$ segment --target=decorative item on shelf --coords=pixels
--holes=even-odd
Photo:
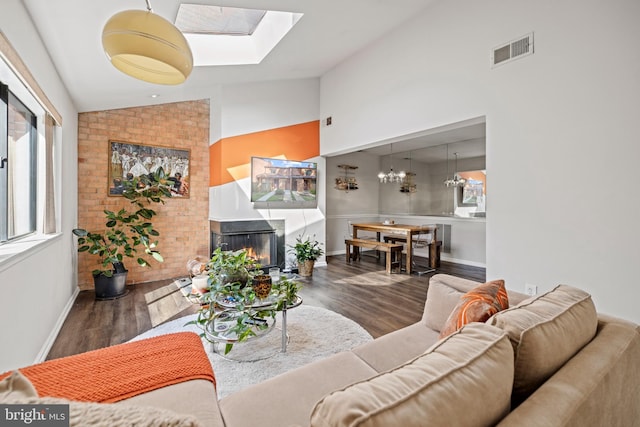
[[[445,186],[450,187],[461,187],[465,185],[466,180],[460,177],[457,173],[458,170],[457,165],[458,153],[456,152],[454,153],[455,159],[455,170],[454,168],[453,178],[449,178],[449,146],[447,143],[447,177],[444,182]]]
[[[415,173],[411,172],[406,172],[406,175],[405,180],[401,183],[399,191],[403,193],[415,193],[417,190],[417,186],[413,181],[413,180],[416,175]]]
[[[126,10],[113,15],[104,26],[102,33],[102,42],[104,50],[113,65],[122,72],[140,80],[158,84],[174,85],[183,83],[191,73],[193,66],[193,56],[188,43],[182,32],[169,21],[162,17],[153,13],[149,0],[146,0],[147,10]]]
[[[357,180],[354,176],[350,176],[350,173],[356,169],[358,169],[358,166],[351,165],[347,164],[341,164],[337,167],[344,170],[344,174],[336,178],[336,189],[348,192],[350,190],[357,190],[358,188]]]
[[[379,172],[377,176],[381,183],[389,183],[402,182],[406,175],[405,171],[394,172],[393,165],[393,144],[390,144],[391,150],[391,163],[389,172],[382,172],[384,171]]]
[[[322,247],[321,249],[320,244],[315,238],[315,234],[313,240],[308,236],[304,241],[302,238],[302,234],[296,238],[296,242],[294,245],[290,245],[289,253],[295,254],[298,265],[298,272],[301,276],[306,277],[312,276],[315,261],[324,253]]]

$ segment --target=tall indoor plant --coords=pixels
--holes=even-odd
[[[125,287],[127,271],[124,265],[124,257],[135,258],[140,266],[148,266],[151,258],[163,263],[163,258],[156,248],[158,242],[154,239],[160,235],[153,225],[152,220],[157,213],[148,206],[155,204],[164,204],[164,198],[171,197],[170,187],[171,183],[163,170],[159,170],[148,175],[142,175],[123,182],[124,189],[123,196],[131,202],[131,209],[122,208],[117,212],[105,210],[105,230],[94,231],[78,228],[71,231],[78,237],[78,252],[86,252],[98,257],[98,267],[92,271],[96,292],[96,299],[111,299],[119,297],[126,293]]]
[[[315,234],[312,239],[310,236],[303,240],[303,236],[301,235],[296,238],[296,243],[293,245],[289,245],[289,252],[295,255],[298,265],[298,273],[302,276],[312,276],[315,261],[324,253],[319,242],[315,240]]]

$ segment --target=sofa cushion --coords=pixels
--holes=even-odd
[[[425,302],[425,306],[423,320],[424,324],[429,328],[436,331],[440,331],[444,328],[446,321],[460,299],[460,297],[465,293],[440,282],[430,281],[427,293],[427,298]]]
[[[514,390],[514,404],[517,404],[526,398],[561,367],[595,336],[598,323],[596,309],[589,294],[579,289],[564,285],[560,285],[538,296],[525,300],[513,307],[496,314],[487,322],[504,330],[513,344],[515,359]]]
[[[461,296],[459,301],[448,317],[443,328],[440,333],[439,338],[444,338],[463,326],[472,322],[485,322],[494,314],[509,307],[509,301],[503,280],[495,280],[477,286]]]
[[[314,427],[365,426],[369,427],[378,426],[440,426],[444,425],[467,426],[493,425],[508,413],[513,379],[513,351],[508,339],[502,330],[481,323],[472,323],[435,344],[422,355],[395,369],[332,392],[317,403],[312,412],[310,425]]]
[[[365,343],[350,350],[373,368],[379,373],[396,368],[404,364],[408,361],[422,354],[436,342],[438,341],[438,332],[426,327],[420,321],[406,327],[381,336],[372,341]]]
[[[69,426],[75,426],[79,427],[127,425],[145,427],[167,426],[180,427],[195,427],[200,425],[196,419],[189,415],[180,415],[162,408],[117,404],[107,404],[72,401],[60,398],[48,397],[39,397],[35,389],[28,379],[17,370],[0,382],[0,404],[26,404],[30,405],[45,404],[69,405]]]
[[[378,373],[364,361],[350,351],[345,351],[291,370],[287,372],[223,397],[219,402],[222,415],[226,426],[233,427],[243,426],[270,427],[308,426],[312,409],[317,402],[330,392],[374,376]]]

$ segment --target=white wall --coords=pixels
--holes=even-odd
[[[250,84],[223,86],[220,92],[220,122],[212,123],[213,133],[224,138],[314,121],[319,119],[319,79],[306,79],[304,80],[280,81]],[[285,244],[294,244],[297,235],[314,236],[321,242],[325,242],[325,200],[324,175],[326,170],[324,158],[316,157],[310,159],[296,159],[318,162],[318,176],[317,185],[318,207],[314,209],[255,209],[250,201],[250,179],[246,178],[215,187],[210,188],[210,203],[209,218],[217,220],[266,218],[285,220]],[[324,257],[318,260],[317,264],[321,265],[325,262]]]
[[[20,0],[3,0],[0,16],[0,28],[27,66],[36,80],[63,117],[62,139],[56,148],[55,157],[61,171],[58,177],[57,190],[61,195],[59,207],[62,235],[52,239],[34,249],[0,263],[0,340],[3,344],[3,349],[0,353],[0,372],[31,364],[44,358],[72,302],[77,289],[75,272],[76,254],[71,229],[75,226],[77,215],[77,112],[57,74]]]
[[[379,186],[377,176],[380,167],[378,156],[363,152],[354,152],[349,154],[326,158],[326,181],[327,185],[326,198],[327,213],[326,222],[326,248],[328,254],[345,254],[345,247],[344,240],[351,232],[350,222],[362,222],[379,221]],[[344,191],[335,188],[335,178],[344,174],[343,169],[338,168],[338,164],[349,164],[359,167],[352,172],[358,183],[358,190]]]
[[[274,81],[248,84],[226,85],[222,87],[221,92],[222,113],[221,118],[221,137],[226,138],[239,135],[303,123],[319,119],[319,79],[301,79],[300,80]]]
[[[640,152],[638,110],[640,94],[640,50],[635,45],[640,38],[640,3],[635,0],[614,0],[610,2],[493,0],[480,2],[469,0],[441,0],[398,30],[326,74],[321,81],[321,117],[332,115],[334,124],[321,130],[321,155],[328,155],[389,138],[485,115],[489,195],[487,210],[487,278],[504,277],[509,288],[523,291],[525,283],[537,284],[541,291],[560,283],[578,286],[592,293],[598,310],[640,322],[636,301],[640,298],[633,261],[639,257],[640,228],[637,223],[640,200],[632,196]],[[535,54],[491,70],[489,63],[490,49],[534,30]]]

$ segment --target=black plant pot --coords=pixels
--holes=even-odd
[[[121,273],[114,272],[111,278],[103,275],[94,276],[95,294],[95,300],[110,300],[119,298],[127,294],[128,292],[125,285],[128,272],[126,270]]]

